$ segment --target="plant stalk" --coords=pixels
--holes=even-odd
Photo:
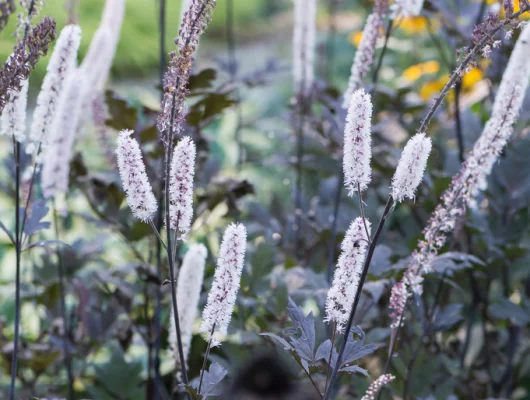
[[[329,385],[324,395],[324,400],[330,399],[329,398],[335,382],[337,378],[344,353],[352,327],[356,310],[359,303],[362,290],[370,265],[377,242],[380,236],[386,221],[392,210],[393,200],[391,196],[389,196],[382,216],[373,239],[370,244],[364,264],[362,273],[357,291],[355,296],[353,305],[345,331],[346,332],[338,355],[336,364],[331,376]]]

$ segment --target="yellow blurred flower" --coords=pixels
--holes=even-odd
[[[443,76],[433,81],[425,82],[420,88],[419,94],[422,99],[426,101],[430,99],[434,96],[440,93],[440,92],[448,81],[449,77],[447,76]],[[475,85],[482,80],[484,76],[482,71],[478,68],[474,68],[467,73],[466,73],[462,79],[462,91],[465,93],[471,91]],[[451,102],[454,94],[450,92],[447,97],[448,101]]]
[[[471,90],[475,84],[483,79],[483,72],[478,68],[474,68],[465,74],[462,80],[462,89],[465,91]]]
[[[434,74],[438,73],[440,69],[440,64],[436,61],[433,60],[414,65],[406,69],[403,73],[403,77],[411,81],[415,81],[424,75],[429,74]]]
[[[427,31],[428,24],[427,19],[423,16],[419,16],[415,17],[407,17],[402,19],[399,25],[399,29],[400,28],[410,35],[415,34],[422,33]]]
[[[434,81],[427,82],[422,85],[419,92],[420,97],[424,100],[428,100],[435,95],[439,93],[447,82],[447,77],[441,77]]]
[[[350,34],[349,37],[349,41],[357,47],[359,47],[360,43],[362,39],[363,33],[362,31],[358,31],[360,32],[355,32]]]
[[[520,1],[518,0],[514,0],[514,11],[515,13],[520,11]],[[523,19],[530,19],[530,12],[524,12],[526,13],[522,14],[520,18]],[[504,8],[505,7],[501,7],[501,13],[500,11],[501,18],[504,18],[505,16]],[[502,2],[501,5],[502,6]]]

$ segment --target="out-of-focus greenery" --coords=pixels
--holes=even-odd
[[[158,0],[127,0],[126,13],[121,35],[113,68],[113,76],[121,78],[136,76],[146,76],[154,74],[158,68],[159,46],[158,31]],[[279,0],[258,0],[254,1],[236,0],[236,4],[234,18],[241,31],[251,34],[257,32],[261,21],[266,16],[277,10],[283,2]],[[94,33],[97,29],[100,21],[104,0],[81,0],[78,8],[79,22],[83,32],[79,59],[81,61],[87,50]],[[178,33],[180,21],[181,5],[181,0],[168,0],[167,5],[167,21],[166,31],[168,52],[171,48],[172,40]],[[57,22],[58,31],[64,26],[67,16],[63,0],[47,0],[43,10],[35,19],[39,19],[44,15],[51,15]],[[12,15],[9,24],[0,34],[0,59],[5,60],[11,52],[15,41],[13,34],[16,29],[17,20],[16,15]],[[214,17],[207,33],[210,40],[218,38],[224,39],[224,23],[226,15],[225,5],[221,3],[215,10]],[[39,63],[35,72],[32,76],[32,82],[40,82],[43,78],[49,55]]]

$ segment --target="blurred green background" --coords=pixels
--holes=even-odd
[[[127,0],[126,11],[121,37],[113,67],[113,77],[120,78],[136,76],[149,76],[156,73],[158,66],[158,56],[159,48],[158,43],[159,31],[157,19],[159,0]],[[246,40],[251,39],[253,35],[259,35],[267,25],[265,21],[280,9],[289,6],[289,2],[278,0],[235,0],[234,17],[239,31],[244,32]],[[104,3],[104,0],[79,0],[78,10],[79,22],[83,32],[79,60],[83,59],[93,35],[99,24]],[[225,2],[219,1],[215,10],[213,19],[206,35],[208,46],[217,39],[223,42],[225,37],[224,28],[226,13]],[[181,0],[167,0],[167,47],[168,51],[172,50],[172,38],[177,35],[180,21]],[[67,14],[63,0],[47,0],[43,9],[35,21],[39,20],[45,14],[52,16],[57,21],[58,31],[63,27],[67,18]],[[0,34],[0,54],[3,60],[11,53],[15,41],[13,34],[16,28],[17,17],[13,15],[10,19],[9,24]],[[46,58],[44,62],[40,62],[35,73],[32,77],[33,82],[42,80],[46,64]]]

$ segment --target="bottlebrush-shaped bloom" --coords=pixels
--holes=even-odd
[[[316,0],[294,0],[294,15],[295,19],[294,23],[293,44],[293,69],[294,87],[295,93],[305,95],[310,92],[314,81],[314,67],[315,49],[316,27]]]
[[[184,257],[178,279],[176,292],[183,351],[185,360],[187,360],[189,354],[193,332],[193,326],[198,314],[198,307],[204,275],[207,254],[207,250],[205,246],[201,244],[192,244]],[[170,349],[177,361],[177,365],[181,362],[178,353],[178,346],[174,318],[170,318],[170,326],[169,339]]]
[[[207,26],[211,20],[211,15],[216,4],[216,0],[192,0],[191,6],[184,14],[179,32],[179,36],[175,38],[175,42],[179,50],[178,54],[175,52],[170,53],[170,59],[168,69],[164,77],[164,93],[161,106],[161,112],[158,117],[157,122],[157,126],[162,135],[161,139],[167,146],[169,143],[167,139],[170,130],[170,126],[173,120],[172,132],[175,136],[180,133],[185,117],[185,100],[189,91],[188,85],[200,34],[206,30]]]
[[[344,136],[344,145],[343,166],[344,170],[345,184],[351,197],[357,191],[359,185],[361,191],[365,191],[371,180],[371,170],[370,166],[371,156],[371,127],[372,109],[371,96],[364,91],[364,88],[354,92],[350,102]]]
[[[408,300],[409,294],[407,290],[407,286],[402,282],[397,282],[392,288],[390,297],[389,302],[389,307],[391,311],[391,317],[393,322],[390,327],[394,329],[398,327],[406,306]]]
[[[41,142],[44,149],[49,144],[51,132],[50,131],[64,87],[67,77],[76,67],[77,54],[81,37],[81,28],[77,25],[67,25],[61,32],[47,67],[47,72],[37,99],[37,104],[33,116],[33,120],[29,136],[30,142],[26,149],[27,154],[36,153]]]
[[[54,120],[50,129],[51,135],[50,143],[43,155],[42,180],[43,193],[46,198],[50,198],[54,197],[60,193],[66,193],[68,189],[70,168],[70,162],[80,117],[82,103],[85,92],[85,80],[83,75],[77,70],[73,71],[65,85],[64,93],[61,97]]]
[[[400,159],[392,181],[392,196],[395,202],[400,202],[407,198],[414,199],[416,190],[422,180],[429,155],[431,151],[432,145],[431,139],[426,137],[424,133],[419,133],[412,137],[406,145]]]
[[[363,81],[367,73],[370,71],[374,58],[376,43],[380,35],[380,30],[383,25],[382,17],[378,13],[373,13],[368,16],[363,32],[361,41],[355,55],[351,70],[347,91],[345,92],[342,107],[345,109],[349,107],[351,98],[354,92],[362,87]]]
[[[185,13],[189,10],[193,0],[182,0],[181,5],[181,23],[182,23]]]
[[[102,15],[101,22],[90,44],[89,48],[80,68],[87,77],[88,84],[91,91],[87,94],[91,99],[94,92],[99,92],[103,90],[108,78],[119,40],[125,12],[125,0],[107,0]]]
[[[423,7],[424,0],[396,0],[394,4],[391,7],[393,14],[393,18],[398,16],[411,17],[420,15]]]
[[[482,133],[457,174],[453,178],[449,187],[442,196],[440,204],[436,207],[423,232],[424,238],[419,241],[416,250],[412,255],[411,262],[400,284],[405,286],[408,293],[415,292],[421,295],[423,288],[423,274],[430,272],[432,267],[432,262],[446,241],[447,235],[451,235],[458,219],[464,216],[467,208],[481,189],[485,187],[487,177],[511,135],[513,131],[512,126],[517,120],[530,79],[530,25],[525,26],[515,46],[511,56],[494,103],[492,115],[490,119],[486,124]],[[392,308],[393,326],[398,323],[399,315]]]
[[[196,148],[193,140],[189,137],[183,137],[175,147],[172,159],[170,175],[170,225],[171,229],[177,229],[184,236],[189,232],[193,215],[193,183],[195,171],[195,164]]]
[[[48,48],[51,42],[55,39],[56,25],[54,20],[47,16],[42,21],[38,23],[28,35],[25,42],[20,42],[15,46],[14,51],[0,70],[0,113],[10,99],[11,90],[20,91],[22,87],[22,82],[27,79],[35,67],[39,59],[47,54]]]
[[[241,224],[231,224],[225,231],[219,252],[213,283],[208,296],[207,304],[203,312],[203,321],[200,328],[200,332],[207,334],[207,340],[212,340],[212,346],[220,345],[221,338],[227,334],[227,332],[240,284],[241,275],[244,264],[244,259],[246,248],[246,228]],[[213,336],[210,335],[215,324]]]
[[[117,139],[117,148],[116,152],[120,176],[126,196],[127,202],[135,217],[145,222],[151,221],[157,209],[157,202],[148,179],[140,148],[138,143],[135,139],[131,138],[132,130],[122,130]]]
[[[346,234],[341,246],[342,252],[339,258],[337,266],[335,270],[332,286],[328,292],[326,303],[326,313],[325,322],[335,322],[335,328],[337,333],[342,333],[348,320],[353,305],[354,299],[359,289],[359,281],[362,274],[368,242],[366,231],[362,218],[358,216],[351,224]],[[368,232],[370,232],[370,222],[366,221]]]
[[[391,382],[396,378],[390,374],[384,374],[386,375],[381,375],[378,379],[371,383],[365,394],[360,400],[375,400],[378,394],[384,386]]]
[[[24,142],[26,138],[26,112],[28,88],[28,79],[22,81],[22,89],[18,92],[12,89],[11,88],[9,95],[10,99],[1,114],[1,120],[0,135],[10,136],[13,135],[18,142]]]

